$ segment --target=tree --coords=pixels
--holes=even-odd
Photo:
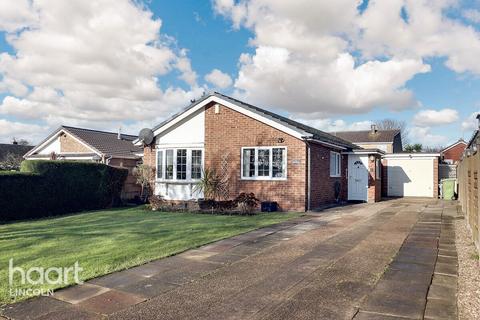
[[[17,170],[17,172],[20,168],[20,165],[23,160],[22,156],[12,153],[7,153],[7,154],[0,162],[0,170]]]
[[[442,146],[433,146],[435,147],[429,146],[425,146],[427,147],[423,147],[423,151],[425,152],[432,153],[439,153],[445,148]]]
[[[141,164],[134,169],[133,173],[136,179],[137,185],[138,183],[141,187],[141,198],[145,200],[145,201],[149,199],[148,198],[150,194],[151,189],[150,187],[150,183],[154,180],[155,174],[154,169],[150,166],[143,164]]]
[[[375,124],[379,130],[393,130],[397,129],[401,131],[401,137],[403,145],[408,145],[409,141],[406,128],[407,128],[407,124],[405,121],[385,118],[387,119],[385,119],[376,121]]]
[[[413,153],[414,152],[421,152],[423,148],[422,145],[422,144],[417,143],[412,145],[410,144],[405,145],[404,150],[407,152]]]
[[[13,136],[12,143],[13,144],[21,145],[25,146],[29,146],[30,144],[28,140],[24,139],[20,139],[18,140],[14,137]]]

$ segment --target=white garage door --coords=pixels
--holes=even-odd
[[[432,159],[422,159],[408,158],[406,159],[388,159],[388,195],[396,197],[434,197],[434,179],[433,170],[434,163]]]

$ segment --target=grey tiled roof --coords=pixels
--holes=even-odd
[[[0,160],[3,160],[6,156],[6,155],[10,153],[21,157],[31,150],[34,146],[29,146],[14,144],[0,144]]]
[[[288,118],[250,104],[244,102],[217,92],[209,94],[194,102],[187,107],[153,128],[154,131],[183,113],[197,105],[210,97],[214,96],[226,100],[231,103],[246,109],[292,129],[300,133],[306,138],[312,138],[320,141],[337,145],[351,149],[358,149],[359,147],[349,141],[344,139],[314,128]]]
[[[135,153],[143,152],[143,150],[132,143],[138,136],[121,134],[121,139],[117,139],[119,134],[115,133],[81,128],[62,126],[64,130],[72,134],[107,157],[109,156],[126,157],[135,157]]]
[[[38,145],[41,145],[62,130],[72,135],[102,155],[107,157],[130,158],[139,158],[134,154],[143,152],[143,149],[134,145],[132,141],[138,138],[137,136],[124,134],[121,134],[121,139],[118,139],[118,135],[117,133],[81,128],[66,126],[61,126]]]
[[[395,130],[377,130],[375,134],[372,133],[371,130],[359,131],[347,131],[331,132],[331,134],[341,138],[352,142],[353,143],[369,142],[376,143],[382,142],[389,143],[393,143],[395,136],[399,135],[401,131],[397,129]]]

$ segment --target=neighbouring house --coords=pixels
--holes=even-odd
[[[444,163],[452,164],[456,164],[457,163],[461,160],[463,153],[467,146],[467,141],[466,143],[463,139],[459,139],[458,141],[445,148],[440,151],[441,157]]]
[[[168,200],[190,200],[203,197],[195,188],[205,168],[213,169],[219,174],[229,178],[228,196],[232,198],[242,192],[252,192],[262,201],[276,201],[281,210],[304,211],[321,207],[326,204],[344,200],[379,201],[381,196],[381,158],[385,152],[377,149],[362,148],[340,137],[313,128],[263,109],[215,92],[204,96],[180,112],[150,130],[145,128],[134,143],[144,147],[144,163],[155,168],[154,193]]]
[[[0,144],[0,164],[5,162],[5,170],[13,169],[13,165],[18,168],[18,164],[16,165],[14,164],[21,162],[23,155],[24,155],[33,148],[33,146],[21,145],[15,142],[11,144]],[[0,170],[3,170],[3,165],[0,165]],[[9,159],[7,158],[12,157]]]
[[[383,151],[388,154],[395,153],[401,153],[403,150],[401,135],[401,131],[397,129],[393,130],[378,130],[376,124],[371,124],[371,130],[359,131],[350,131],[330,132],[334,135],[343,139],[351,142],[363,148],[370,149],[378,149]]]
[[[106,164],[112,166],[126,168],[129,172],[122,194],[122,198],[129,199],[139,195],[140,189],[133,175],[133,170],[142,159],[143,153],[143,149],[136,146],[132,143],[138,136],[66,126],[61,126],[27,153],[23,157],[28,160],[61,160],[92,161]]]

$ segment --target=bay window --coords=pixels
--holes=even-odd
[[[286,147],[247,147],[242,148],[241,157],[242,164],[241,167],[241,178],[247,180],[253,180],[286,179],[287,175],[287,151]]]
[[[185,148],[180,148],[176,149],[157,149],[157,180],[186,181],[198,180],[202,177],[203,161],[203,150],[199,149]]]

